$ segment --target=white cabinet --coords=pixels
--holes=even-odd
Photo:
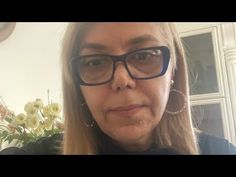
[[[177,28],[182,39],[186,53],[186,59],[187,57],[189,76],[190,82],[190,86],[192,113],[195,126],[202,130],[211,134],[224,137],[236,145],[235,127],[236,123],[236,54],[236,32],[234,23],[176,23]]]

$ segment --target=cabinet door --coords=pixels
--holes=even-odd
[[[190,94],[193,95],[206,94],[211,93],[215,93],[219,91],[218,82],[216,71],[215,58],[213,47],[212,38],[212,34],[209,32],[205,33],[204,33],[186,37],[183,37],[182,40],[185,48],[188,65],[189,70],[190,82]]]
[[[221,106],[218,102],[214,104],[198,105],[192,106],[192,112],[193,122],[195,126],[196,127],[206,133],[214,135],[221,137],[224,137],[224,129],[222,119],[222,115]]]
[[[189,79],[190,93],[191,94],[190,99],[192,107],[192,114],[194,125],[201,130],[207,133],[218,136],[225,137],[236,145],[234,123],[232,113],[232,109],[230,105],[230,99],[227,95],[229,89],[226,69],[224,57],[223,48],[221,44],[221,37],[220,28],[216,25],[212,25],[207,27],[201,28],[195,28],[190,24],[192,30],[181,31],[180,34],[184,47],[188,66]]]

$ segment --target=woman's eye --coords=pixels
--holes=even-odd
[[[86,64],[89,66],[96,66],[102,64],[102,60],[93,60],[91,61],[90,61]]]
[[[152,57],[156,55],[155,51],[151,52],[144,52],[135,54],[135,59],[143,61],[141,60],[147,60],[152,58]]]
[[[89,67],[95,67],[104,65],[106,62],[106,60],[101,58],[96,58],[98,59],[86,59],[86,61],[84,61],[84,66]]]
[[[150,54],[148,53],[139,53],[135,55],[135,58],[139,60],[145,60],[149,58],[150,56]]]

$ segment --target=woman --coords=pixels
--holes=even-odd
[[[63,143],[63,154],[215,154],[229,154],[235,152],[235,147],[227,141],[219,138],[211,137],[194,130],[191,118],[189,96],[188,79],[184,54],[181,42],[173,24],[169,23],[71,23],[68,27],[63,43],[62,64],[63,92],[64,106],[65,128]],[[44,153],[53,153],[45,147],[53,146],[45,144],[56,138],[52,138],[39,142],[44,145]],[[34,145],[32,145],[22,148],[24,152],[28,152],[33,149]],[[38,151],[31,151],[31,153],[38,153]]]
[[[193,132],[189,111],[189,98],[183,99],[182,94],[187,95],[188,91],[185,64],[179,38],[177,36],[172,25],[167,24],[147,23],[102,23],[96,24],[89,23],[85,24],[71,24],[65,38],[63,57],[63,79],[65,120],[64,153],[72,154],[76,153],[95,154],[98,148],[94,142],[97,141],[93,129],[85,126],[84,122],[88,118],[94,117],[89,122],[95,121],[104,133],[112,138],[116,144],[129,151],[142,151],[147,149],[155,142],[157,147],[173,147],[180,152],[188,154],[194,154],[198,153],[196,138]],[[86,56],[91,55],[93,56],[81,59],[91,63],[83,63],[80,74],[77,69],[79,59],[75,57],[72,63],[72,69],[77,70],[72,73],[69,67],[71,61],[67,59],[76,56]],[[173,95],[168,104],[172,107],[173,112],[169,113],[165,111],[171,86],[182,93]],[[118,62],[113,65],[111,57],[99,57],[99,55],[109,55],[120,56],[125,54],[126,64],[123,62]],[[89,115],[90,111],[83,111],[87,114],[85,116],[82,112],[84,108],[91,111],[92,116]],[[103,61],[106,66],[101,66],[101,70],[105,67],[106,71],[100,71],[99,64],[103,65]],[[95,84],[106,83],[99,85],[80,85],[87,82],[89,84]],[[178,69],[177,71],[176,59],[178,57]],[[81,77],[78,76],[82,73]]]
[[[176,152],[182,154],[196,154],[203,153],[207,148],[198,149],[204,142],[217,141],[197,133],[193,129],[190,112],[188,80],[186,67],[186,63],[180,39],[173,24],[163,23],[74,23],[69,26],[65,37],[63,54],[62,58],[63,68],[64,111],[65,115],[64,154],[81,154],[122,153],[133,152],[136,154],[144,152],[147,153],[154,149],[162,149],[171,148]]]

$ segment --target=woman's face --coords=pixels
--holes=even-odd
[[[114,140],[115,143],[128,150],[144,150],[149,147],[152,142],[152,136],[155,128],[160,121],[164,112],[168,99],[171,76],[171,65],[169,64],[168,70],[163,76],[147,80],[135,80],[130,77],[123,63],[119,62],[116,66],[113,80],[109,83],[96,86],[81,86],[81,91],[92,114],[96,122],[102,131]],[[167,46],[163,37],[162,29],[161,25],[154,23],[96,23],[86,33],[82,41],[82,45],[80,55],[102,54],[115,55],[120,55],[139,49],[150,47],[163,46]]]

